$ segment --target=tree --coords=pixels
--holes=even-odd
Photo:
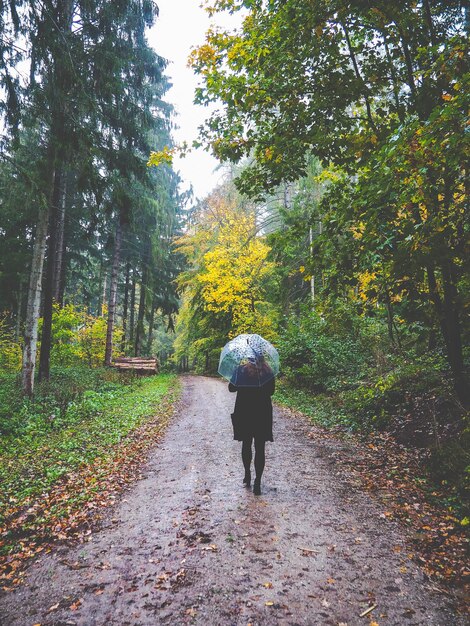
[[[241,207],[229,183],[211,194],[195,214],[192,228],[176,241],[177,249],[186,259],[189,268],[179,276],[178,283],[183,291],[183,302],[178,327],[178,335],[175,346],[177,359],[187,357],[198,362],[203,369],[209,370],[213,359],[225,342],[231,337],[244,332],[258,332],[270,340],[275,336],[276,318],[274,309],[266,299],[268,288],[274,265],[268,260],[269,248],[262,237],[257,234],[256,216],[253,207]]]
[[[164,176],[148,170],[146,164],[151,146],[169,143],[171,108],[162,101],[169,84],[164,76],[165,62],[148,45],[144,35],[159,13],[155,3],[149,0],[131,0],[124,2],[47,0],[39,5],[29,0],[2,4],[0,10],[1,40],[0,84],[7,96],[0,111],[6,129],[2,142],[1,180],[7,180],[10,168],[21,192],[17,194],[20,220],[13,220],[15,199],[2,200],[1,211],[12,216],[7,232],[0,234],[13,242],[23,227],[26,264],[31,263],[29,296],[26,310],[23,378],[25,391],[30,395],[33,390],[38,321],[42,305],[43,313],[40,376],[48,379],[53,336],[52,315],[54,302],[64,303],[69,299],[101,315],[99,303],[108,300],[108,341],[111,341],[119,305],[120,248],[126,261],[131,258],[135,270],[141,261],[132,246],[139,250],[141,240],[149,236],[156,247],[160,244],[155,229],[163,231],[177,212],[176,176],[169,167]],[[164,207],[148,199],[157,194],[161,184],[174,199]],[[20,323],[21,312],[18,302],[26,300],[18,289],[12,312]],[[8,265],[8,282],[16,276],[12,264],[0,253],[0,265]],[[133,218],[142,208],[154,217],[143,220]],[[19,205],[20,197],[28,198],[30,206]],[[105,282],[110,290],[103,300],[102,292]],[[109,344],[107,361],[112,357]]]
[[[213,4],[212,11],[247,11],[240,32],[229,33],[214,29],[208,33],[206,43],[194,52],[192,63],[205,82],[196,95],[200,102],[222,101],[206,125],[201,137],[221,159],[234,161],[251,154],[254,163],[241,174],[237,187],[254,197],[262,197],[282,181],[293,181],[306,174],[307,159],[312,153],[327,167],[341,168],[337,184],[332,186],[321,210],[326,216],[323,234],[312,244],[314,253],[308,270],[322,274],[326,282],[341,284],[378,298],[387,312],[390,334],[399,342],[394,329],[393,299],[400,299],[402,312],[411,321],[415,315],[417,297],[434,306],[434,313],[421,316],[432,330],[437,320],[459,396],[464,403],[470,402],[462,349],[462,326],[466,296],[461,290],[468,288],[465,244],[468,234],[463,220],[462,200],[468,163],[463,142],[468,79],[466,17],[461,2],[347,2],[342,0],[272,1],[221,0]],[[409,284],[404,292],[397,285]]]

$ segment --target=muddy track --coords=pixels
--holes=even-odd
[[[437,591],[408,557],[400,528],[385,518],[379,504],[361,491],[352,478],[337,469],[328,452],[335,443],[307,438],[308,424],[276,409],[274,425],[275,444],[267,444],[267,463],[260,498],[242,486],[240,444],[231,439],[230,415],[235,398],[221,381],[206,378],[186,377],[181,409],[159,446],[153,451],[144,469],[144,478],[126,492],[101,528],[80,545],[63,546],[30,566],[26,583],[0,599],[0,623],[4,626],[42,626],[163,625],[246,626],[355,625],[463,626],[464,620],[454,615],[446,597]]]

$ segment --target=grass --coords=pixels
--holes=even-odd
[[[114,448],[132,432],[156,414],[164,399],[177,393],[176,377],[170,374],[138,379],[122,385],[115,381],[98,385],[97,390],[86,390],[79,393],[60,411],[50,414],[55,405],[50,395],[18,408],[21,419],[16,415],[16,427],[9,433],[3,435],[0,440],[0,482],[2,486],[0,498],[0,520],[12,507],[17,508],[22,503],[45,492],[62,477],[79,468],[91,464],[97,459],[112,455]]]

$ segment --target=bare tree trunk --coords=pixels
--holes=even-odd
[[[144,317],[145,311],[146,289],[146,280],[147,274],[146,267],[144,266],[141,285],[140,292],[138,315],[136,329],[135,344],[135,348],[134,352],[135,356],[140,356],[142,349],[142,343],[144,332]]]
[[[42,278],[46,246],[49,218],[49,205],[40,207],[34,243],[29,285],[25,325],[23,357],[22,364],[22,385],[24,393],[29,396],[32,396],[34,389],[34,376],[37,348],[39,312],[41,297]]]
[[[50,372],[50,359],[52,332],[52,318],[54,295],[54,287],[58,273],[56,265],[59,242],[59,226],[61,209],[64,207],[65,197],[63,193],[65,177],[67,151],[66,144],[69,123],[68,112],[68,102],[66,95],[70,85],[70,76],[68,66],[68,58],[61,52],[53,52],[52,64],[53,70],[52,82],[57,94],[51,105],[51,121],[49,131],[49,161],[51,178],[49,199],[51,204],[50,213],[50,224],[47,271],[44,294],[44,320],[43,324],[39,371],[39,378],[48,380]],[[56,6],[55,26],[64,38],[72,30],[74,0],[64,0]]]
[[[55,268],[53,280],[53,299],[55,302],[59,302],[61,281],[63,270],[64,246],[65,215],[66,203],[65,203],[67,184],[67,178],[64,172],[60,177],[59,188],[59,194],[56,226],[57,230],[55,252]]]
[[[455,278],[455,272],[451,261],[446,261],[441,264],[442,269],[443,287],[443,309],[445,321],[447,329],[447,351],[449,363],[452,371],[456,391],[462,403],[467,407],[470,405],[470,386],[469,382],[466,378],[464,365],[458,301],[458,295]]]
[[[436,39],[435,30],[432,18],[431,8],[430,7],[429,0],[423,0],[423,6],[425,18],[428,28],[430,37],[431,45],[435,47],[437,43]]]
[[[456,302],[457,298],[457,291],[453,280],[451,263],[446,261],[442,265],[444,298],[440,297],[433,267],[427,267],[428,282],[430,291],[430,298],[435,308],[446,348],[447,356],[454,380],[457,394],[459,398],[466,407],[470,404],[469,391],[470,387],[466,378],[464,369],[459,314]]]
[[[129,328],[129,342],[130,350],[132,350],[134,339],[135,314],[136,285],[136,279],[134,273],[133,275],[132,284],[130,305]]]
[[[107,300],[107,274],[106,267],[103,267],[103,274],[104,272],[103,278],[102,289],[101,293],[100,300],[99,316],[102,317],[104,316],[104,307]]]
[[[130,261],[128,260],[126,264],[125,289],[124,293],[123,314],[123,333],[121,345],[121,351],[125,352],[127,341],[127,320],[129,304],[129,291],[130,269]]]
[[[17,301],[17,311],[15,327],[15,342],[18,342],[20,338],[23,301],[24,291],[24,287],[23,276],[20,280]]]
[[[151,355],[153,336],[154,325],[155,313],[155,295],[152,299],[152,303],[151,308],[149,319],[148,337],[147,342],[147,355]]]
[[[56,168],[53,174],[53,186],[49,225],[49,236],[47,262],[47,268],[44,292],[44,302],[43,321],[39,370],[39,380],[49,380],[50,372],[50,358],[52,339],[52,320],[54,299],[53,295],[56,273],[57,245],[59,204],[61,196],[61,181],[64,175],[60,170]]]
[[[117,295],[117,287],[119,270],[122,235],[122,228],[120,216],[119,215],[116,229],[114,250],[110,286],[110,293],[108,305],[108,311],[107,332],[105,354],[105,365],[110,366],[112,361],[113,335]]]

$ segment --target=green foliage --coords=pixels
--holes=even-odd
[[[222,101],[202,131],[202,138],[223,161],[237,161],[244,156],[251,158],[238,180],[237,187],[255,199],[269,197],[275,186],[308,177],[311,155],[329,169],[329,183],[321,201],[312,203],[299,185],[303,215],[286,201],[285,223],[291,218],[292,234],[276,233],[271,240],[288,260],[301,259],[300,241],[308,259],[282,276],[286,291],[299,286],[298,272],[320,284],[323,294],[357,300],[368,314],[376,307],[387,316],[389,338],[400,349],[399,320],[424,325],[433,340],[439,331],[462,403],[470,404],[469,383],[461,349],[470,332],[467,312],[469,304],[468,221],[465,210],[468,167],[467,117],[469,100],[468,37],[465,13],[457,3],[346,3],[342,0],[275,0],[266,3],[241,0],[214,1],[212,12],[244,10],[241,27],[233,33],[212,29],[191,59],[203,82],[196,96],[200,102]],[[324,345],[318,349],[326,355],[341,348]],[[319,362],[317,375],[322,376],[325,365]]]
[[[122,384],[129,385],[134,384],[133,379],[121,375],[115,370],[103,368],[90,368],[82,364],[66,368],[52,367],[51,381],[44,381],[37,384],[34,398],[30,399],[23,396],[17,376],[4,374],[0,378],[0,434],[8,436],[20,436],[24,430],[34,430],[42,424],[41,429],[48,431],[60,428],[67,412],[73,404],[79,401],[87,390],[100,393],[117,388]]]
[[[369,377],[371,368],[379,370],[384,361],[393,359],[393,355],[385,352],[391,348],[386,335],[386,328],[380,320],[359,315],[352,305],[346,301],[337,299],[333,302],[318,302],[318,308],[304,307],[299,314],[290,316],[280,333],[279,346],[283,372],[291,382],[318,392],[324,392],[353,387],[360,381]]]
[[[182,305],[177,327],[177,337],[175,343],[175,359],[188,358],[197,371],[214,371],[221,348],[228,339],[245,332],[257,332],[271,341],[276,334],[276,311],[267,296],[275,265],[268,259],[269,249],[264,237],[258,234],[254,207],[245,205],[229,183],[212,192],[193,219],[193,227],[184,235],[176,241],[177,249],[186,259],[188,269],[179,276],[178,283],[183,292]]]
[[[0,479],[2,483],[2,495],[0,501],[0,510],[8,506],[8,499],[17,502],[31,495],[35,495],[46,489],[62,476],[84,463],[91,463],[94,459],[112,454],[113,446],[145,420],[155,415],[163,398],[169,393],[175,393],[178,389],[173,375],[164,375],[139,379],[122,379],[118,373],[107,370],[77,370],[66,369],[53,372],[55,382],[40,388],[34,401],[22,400],[17,402],[13,399],[9,401],[10,415],[6,416],[3,409],[0,424],[5,428],[0,443]],[[0,384],[0,395],[14,389],[11,380],[1,379]],[[17,399],[21,395],[17,388]]]
[[[52,363],[57,366],[64,367],[77,364],[83,357],[83,353],[80,344],[78,334],[80,328],[84,323],[84,314],[70,304],[61,308],[54,304],[52,320],[52,334],[53,346],[51,356]]]
[[[61,307],[54,303],[52,321],[52,339],[51,362],[52,366],[61,367],[77,366],[86,363],[91,367],[98,367],[104,363],[107,327],[106,306],[103,310],[103,316],[97,317],[90,315],[81,307],[70,304]],[[115,327],[114,336],[115,348],[113,352],[115,356],[121,356],[120,347],[123,333],[121,327]],[[42,326],[42,319],[40,319],[39,330]]]
[[[15,340],[13,332],[5,316],[0,316],[0,372],[18,372],[21,368],[21,364],[22,354],[21,345]]]
[[[469,448],[470,438],[469,417],[456,398],[444,359],[434,355],[414,355],[414,357],[392,354],[379,367],[368,365],[359,359],[358,368],[363,367],[356,375],[350,375],[341,381],[339,377],[332,379],[324,375],[322,385],[316,385],[312,377],[310,384],[299,387],[294,371],[279,381],[275,398],[277,402],[300,411],[310,417],[314,423],[330,428],[340,428],[360,434],[381,430],[392,433],[396,441],[405,446],[429,450],[424,465],[430,477],[438,486],[443,480],[454,489],[455,499],[451,504],[465,509],[470,500],[470,459]],[[362,343],[356,343],[354,347],[364,356],[368,352]],[[312,368],[307,370],[309,376],[317,369],[314,359]],[[337,345],[345,339],[335,334]],[[339,358],[339,367],[343,364]]]

